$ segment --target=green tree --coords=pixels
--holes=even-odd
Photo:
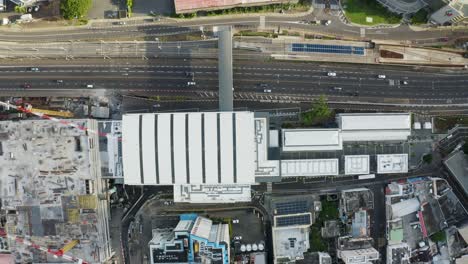
[[[463,152],[466,154],[468,154],[468,143],[465,143],[462,148]]]
[[[327,119],[331,116],[332,113],[328,105],[326,97],[323,95],[314,101],[314,102],[312,106],[312,110],[303,114],[302,116],[303,120],[303,123],[308,126],[321,122]]]
[[[91,6],[92,2],[92,0],[61,0],[61,4],[60,6],[63,17],[67,19],[80,18],[86,16]]]
[[[423,156],[423,162],[424,162],[428,164],[430,164],[432,162],[433,158],[432,154],[427,154]]]
[[[16,11],[14,12],[21,13],[25,14],[27,11],[26,7],[22,6],[15,6],[14,10]]]
[[[435,242],[444,242],[446,240],[446,236],[444,230],[442,230],[438,232],[433,234],[430,238]]]

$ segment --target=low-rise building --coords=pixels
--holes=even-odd
[[[149,243],[149,247],[152,264],[173,263],[201,263],[224,264],[228,264],[230,260],[230,247],[229,226],[226,224],[214,224],[210,219],[192,214],[185,214],[181,216],[180,220],[175,228],[153,229],[153,239]]]
[[[309,234],[310,227],[313,223],[315,218],[315,208],[320,209],[320,206],[314,206],[314,199],[317,197],[309,196],[302,196],[298,197],[280,197],[267,201],[267,207],[269,207],[272,212],[272,234],[274,263],[286,263],[293,262],[297,260],[304,259],[304,254],[310,249]]]
[[[314,177],[369,174],[377,169],[377,173],[404,173],[408,171],[408,157],[407,153],[386,155],[345,155],[344,163],[341,161],[344,143],[358,141],[388,141],[393,143],[405,141],[411,132],[410,118],[408,114],[341,114],[337,116],[338,129],[299,129],[269,130],[269,117],[264,113],[242,112],[198,112],[188,113],[128,114],[123,116],[122,126],[122,159],[124,183],[130,185],[172,185],[174,189],[174,201],[194,203],[219,203],[248,202],[251,198],[251,185],[262,182],[273,182],[292,177]],[[307,158],[299,152],[311,152],[315,153],[331,151],[338,151],[335,157]],[[341,163],[345,168],[340,170]]]
[[[411,250],[407,243],[399,243],[397,244],[389,244],[387,247],[387,252],[386,257],[387,255],[386,263],[389,264],[409,264],[410,262]]]
[[[337,257],[339,258],[346,264],[366,264],[375,263],[379,261],[380,255],[376,249],[372,247],[372,238],[367,237],[359,238],[355,238],[348,236],[338,238]]]

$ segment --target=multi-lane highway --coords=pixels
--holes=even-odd
[[[288,62],[262,61],[250,61],[240,60],[234,62],[234,90],[239,96],[251,94],[260,94],[264,96],[287,96],[298,97],[325,94],[331,97],[352,99],[377,98],[383,101],[392,99],[429,100],[440,103],[468,103],[468,76],[465,71],[424,71],[406,67],[396,67]],[[88,84],[93,84],[94,89],[111,89],[123,91],[138,91],[156,94],[165,94],[208,97],[215,96],[218,88],[218,69],[216,60],[157,59],[135,64],[118,63],[105,65],[99,64],[80,64],[71,62],[66,64],[0,67],[0,88],[4,94],[13,91],[26,91],[50,89],[60,90],[86,89]],[[38,72],[30,69],[35,66],[39,67]],[[330,72],[334,72],[337,76],[326,76]],[[377,75],[385,75],[386,79],[380,79]],[[193,80],[196,85],[187,85]],[[57,80],[63,80],[58,84]]]

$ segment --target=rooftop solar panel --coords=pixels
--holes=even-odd
[[[295,52],[307,52],[326,53],[345,54],[364,55],[364,48],[362,47],[358,47],[342,45],[335,45],[313,44],[307,44],[293,43],[292,46],[292,51]]]
[[[300,225],[310,225],[311,223],[311,219],[309,214],[305,214],[301,215],[287,216],[282,217],[278,217],[274,220],[276,220],[276,226],[279,227],[289,226]]]
[[[287,202],[277,203],[276,206],[276,215],[293,214],[307,212],[308,210],[307,201],[295,201],[291,202]]]

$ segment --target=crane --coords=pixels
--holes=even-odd
[[[70,118],[74,117],[73,113],[68,111],[59,111],[42,109],[34,108],[33,107],[31,104],[25,103],[23,104],[23,108],[24,108],[29,111],[35,113],[40,113],[51,116],[58,116],[63,117]]]
[[[82,264],[90,264],[90,262],[84,260],[80,258],[79,258],[66,254],[64,254],[79,243],[79,241],[77,240],[73,240],[67,244],[61,249],[57,250],[52,249],[41,246],[31,241],[19,236],[14,235],[4,234],[2,236],[15,241],[17,242],[36,249],[47,253],[52,255],[56,257],[60,257],[66,260],[71,261],[75,263]]]

